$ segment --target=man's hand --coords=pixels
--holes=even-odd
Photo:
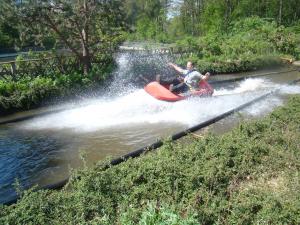
[[[168,63],[168,65],[174,68],[177,72],[182,73],[183,73],[183,69],[175,64],[172,63]]]
[[[170,62],[168,63],[167,64],[167,65],[174,68],[176,65]]]

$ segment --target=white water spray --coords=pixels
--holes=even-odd
[[[215,96],[223,95],[238,94],[251,91],[256,91],[265,89],[269,88],[274,87],[275,84],[265,79],[257,78],[249,78],[239,84],[239,86],[232,90],[228,89],[222,88],[218,90],[215,90],[214,95]]]
[[[192,126],[220,114],[255,98],[279,86],[267,80],[261,79],[247,79],[234,89],[230,90],[225,89],[215,90],[216,97],[210,98],[192,98],[182,101],[172,103],[157,100],[148,95],[143,89],[132,90],[128,95],[112,98],[102,98],[92,101],[85,106],[34,119],[23,124],[23,128],[36,130],[51,129],[55,130],[66,129],[70,129],[76,132],[91,132],[99,130],[104,130],[112,128],[128,128],[136,126],[142,126],[147,127],[147,124],[157,124],[157,126],[163,126],[163,124],[180,124],[187,127]],[[262,111],[272,108],[273,105],[281,104],[281,100],[266,101],[262,104],[257,104],[254,111],[252,108],[252,114],[257,114]],[[295,87],[293,93],[300,92],[299,87]],[[283,90],[291,90],[291,86],[285,86]]]

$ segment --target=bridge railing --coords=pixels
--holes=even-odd
[[[10,79],[17,80],[22,77],[27,76],[33,77],[40,76],[49,76],[57,74],[68,74],[74,71],[82,71],[82,65],[76,57],[68,55],[52,56],[41,56],[37,55],[37,57],[33,59],[9,60],[11,61],[0,62],[0,79]],[[121,46],[118,52],[129,52],[133,54],[140,53],[139,57],[147,57],[155,55],[169,55],[176,59],[188,56],[193,53],[185,51],[178,51],[178,49],[167,48],[155,49],[148,49],[133,47],[129,47]],[[92,62],[92,64],[96,64],[98,65],[104,63],[105,65],[105,59],[99,62]]]
[[[137,46],[120,46],[119,49],[120,52],[138,52],[148,54],[165,54],[172,55],[177,54],[175,55],[182,54],[190,54],[193,52],[189,49],[185,49],[180,47],[172,47],[152,48]]]
[[[14,80],[16,80],[21,77],[28,76],[33,77],[40,76],[51,75],[59,73],[65,74],[75,70],[80,70],[80,64],[75,57],[67,57],[48,57],[36,59],[13,60],[4,62],[0,62],[0,79],[4,79],[11,78]]]

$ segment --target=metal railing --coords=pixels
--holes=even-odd
[[[65,74],[75,70],[80,70],[81,65],[75,57],[69,57],[71,56],[65,57],[48,57],[37,59],[31,59],[17,60],[2,62],[0,62],[0,79],[7,79],[12,78],[14,81],[21,77],[28,76],[33,77],[40,76],[51,75],[59,73]]]

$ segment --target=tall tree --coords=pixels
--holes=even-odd
[[[30,0],[22,2],[16,5],[15,1],[1,0],[1,5],[5,11],[13,11],[23,25],[22,37],[32,34],[37,42],[41,42],[42,38],[52,33],[55,36],[62,46],[70,50],[79,60],[83,65],[85,75],[91,69],[91,62],[95,56],[100,51],[107,51],[111,45],[114,44],[115,38],[125,26],[123,21],[124,15],[121,0],[79,0],[75,1],[67,0]]]
[[[171,0],[125,0],[124,3],[126,9],[128,20],[131,26],[135,29],[138,36],[144,39],[154,39],[158,36],[166,31],[168,10]]]
[[[184,28],[187,33],[191,35],[198,35],[199,33],[198,27],[200,14],[201,14],[201,8],[203,1],[204,0],[184,0],[181,5],[180,10],[180,15],[182,23],[182,28]]]

